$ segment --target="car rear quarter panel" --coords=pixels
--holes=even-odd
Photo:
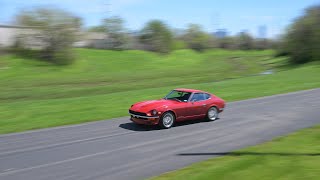
[[[211,99],[210,104],[210,106],[208,108],[215,106],[219,109],[220,112],[224,110],[223,109],[225,106],[225,101],[218,97],[214,95],[212,95],[210,101]]]

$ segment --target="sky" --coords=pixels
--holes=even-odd
[[[111,16],[119,16],[124,19],[126,28],[130,30],[136,31],[142,28],[146,22],[155,19],[161,19],[171,27],[181,29],[186,28],[188,24],[193,23],[201,25],[205,31],[213,32],[217,29],[226,29],[231,36],[244,30],[254,36],[258,36],[258,26],[266,26],[267,33],[267,37],[276,37],[285,31],[285,30],[292,21],[303,14],[304,9],[312,5],[320,4],[320,0],[267,0],[269,1],[243,0],[239,1],[233,0],[0,0],[0,24],[12,24],[14,21],[14,16],[23,10],[27,10],[36,7],[52,7],[66,10],[82,18],[85,27],[95,26],[100,24],[102,19]]]

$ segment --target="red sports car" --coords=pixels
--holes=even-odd
[[[198,90],[190,89],[175,89],[162,99],[158,100],[153,100],[140,102],[133,104],[129,110],[129,114],[132,115],[130,119],[134,122],[138,124],[155,125],[159,125],[163,128],[171,128],[176,121],[182,121],[196,119],[208,119],[209,121],[213,121],[217,119],[220,112],[222,112],[225,106],[225,102],[220,98],[210,93]]]

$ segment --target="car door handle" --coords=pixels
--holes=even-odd
[[[207,105],[205,104],[201,105],[205,107]]]

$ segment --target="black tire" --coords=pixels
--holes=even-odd
[[[216,121],[214,120],[218,119],[219,113],[218,109],[216,107],[212,107],[208,109],[207,115],[206,119],[209,121]]]
[[[162,128],[167,129],[171,128],[174,125],[175,121],[175,115],[171,112],[165,112],[161,117],[159,122],[159,126]]]

